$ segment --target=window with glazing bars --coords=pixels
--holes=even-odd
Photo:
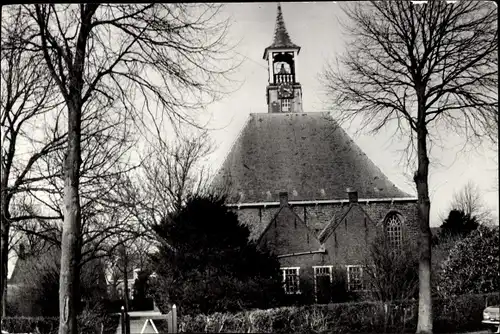
[[[291,104],[291,100],[289,99],[282,99],[281,102],[281,111],[284,112],[289,112],[290,110]]]
[[[349,291],[353,291],[364,290],[363,271],[363,270],[362,266],[347,266],[347,270],[348,288]]]
[[[282,268],[283,278],[283,283],[284,289],[286,294],[293,294],[300,293],[300,289],[299,274],[300,268],[296,267],[292,267],[294,268]]]
[[[391,214],[388,218],[386,222],[387,241],[391,247],[398,248],[401,246],[402,236],[402,225],[401,220],[397,214]]]

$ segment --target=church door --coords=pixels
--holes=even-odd
[[[330,303],[332,299],[332,295],[331,268],[329,267],[316,267],[315,270],[315,275],[316,297],[316,303],[321,304],[325,304]]]

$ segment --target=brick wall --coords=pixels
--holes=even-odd
[[[300,284],[302,292],[301,299],[309,302],[314,300],[314,273],[313,266],[331,265],[335,267],[358,264],[366,264],[368,260],[368,251],[377,231],[381,232],[387,215],[393,212],[400,214],[403,219],[403,241],[416,242],[416,236],[418,231],[417,218],[418,209],[415,201],[397,202],[362,202],[353,204],[341,203],[310,205],[296,205],[291,207],[292,210],[282,210],[275,220],[262,236],[261,242],[278,255],[320,250],[321,244],[316,236],[332,219],[335,214],[339,220],[346,211],[347,213],[335,230],[324,242],[325,254],[307,254],[280,258],[281,267],[300,267]],[[256,239],[261,235],[279,210],[277,206],[235,209],[241,222],[248,225],[252,231],[251,235]]]
[[[417,206],[415,201],[395,202],[388,202],[358,202],[360,206],[376,224],[382,224],[386,216],[391,212],[397,212],[403,216],[405,229],[408,231],[411,237],[415,237],[418,231],[417,218]],[[330,203],[332,204],[304,205],[292,205],[293,210],[304,222],[311,230],[319,233],[333,217],[336,213],[337,217],[349,205],[346,203]],[[277,204],[272,206],[248,207],[234,208],[241,223],[248,225],[251,231],[252,236],[257,239],[280,208]]]
[[[290,207],[283,206],[276,217],[271,222],[269,226],[262,236],[259,245],[266,245],[268,249],[277,255],[280,255],[312,251],[317,251],[320,247],[320,243],[313,233],[309,230],[302,220],[294,213]]]

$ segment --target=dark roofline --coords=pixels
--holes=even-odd
[[[278,51],[297,50],[297,55],[300,53],[301,47],[297,46],[291,47],[282,47],[268,46],[270,47],[266,47],[263,54],[263,59],[266,60],[267,60],[269,51],[271,50]],[[297,84],[296,82],[295,84]]]
[[[289,201],[290,205],[300,206],[301,205],[317,205],[340,204],[348,204],[350,199],[339,199],[337,200],[311,200],[293,201]],[[385,203],[400,202],[404,203],[411,202],[416,202],[419,200],[415,197],[408,197],[406,198],[385,198],[363,199],[358,199],[358,203],[367,204],[375,202],[378,203]],[[225,204],[229,207],[235,207],[239,208],[244,207],[273,207],[281,205],[278,201],[274,202],[265,202],[233,203]]]

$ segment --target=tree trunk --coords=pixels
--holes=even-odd
[[[77,280],[79,280],[77,269],[80,256],[80,242],[81,212],[79,194],[79,173],[81,161],[81,147],[80,143],[81,131],[81,104],[77,103],[68,105],[68,149],[65,164],[64,204],[65,208],[62,238],[59,298],[60,319],[59,328],[59,334],[77,334],[77,308],[80,301]]]
[[[125,313],[125,334],[130,334],[130,321],[128,313],[129,311],[129,301],[128,288],[129,290],[128,283],[128,261],[127,254],[125,246],[123,246],[123,250],[124,272],[124,291]]]
[[[6,177],[2,182],[2,187],[0,213],[0,221],[1,227],[0,238],[1,266],[0,289],[1,294],[0,303],[0,309],[2,313],[2,317],[6,316],[7,299],[7,295],[8,261],[9,243],[10,225],[10,216],[9,207],[10,197],[6,194],[7,182]]]
[[[2,313],[2,318],[6,316],[7,288],[8,262],[8,240],[9,226],[7,218],[8,211],[5,211],[4,203],[6,195],[5,190],[6,185],[2,181],[1,198],[0,227],[0,250],[1,254],[0,259],[0,291],[1,295],[0,302],[0,309]],[[2,23],[3,4],[0,4],[0,23]],[[0,328],[1,330],[1,323]]]
[[[6,317],[7,297],[7,287],[8,267],[9,235],[10,225],[8,221],[8,214],[2,211],[2,216],[0,217],[1,223],[1,239],[0,243],[1,251],[1,267],[0,290],[2,295],[0,299],[0,308],[2,313],[2,317]]]
[[[425,126],[425,122],[420,117],[417,136],[418,169],[414,176],[414,180],[416,184],[418,196],[418,215],[420,231],[419,246],[420,253],[419,256],[419,303],[418,314],[417,333],[422,334],[431,334],[433,330],[432,301],[431,296],[431,232],[429,223],[430,205],[428,182],[428,174],[429,162],[427,148],[427,130]]]

